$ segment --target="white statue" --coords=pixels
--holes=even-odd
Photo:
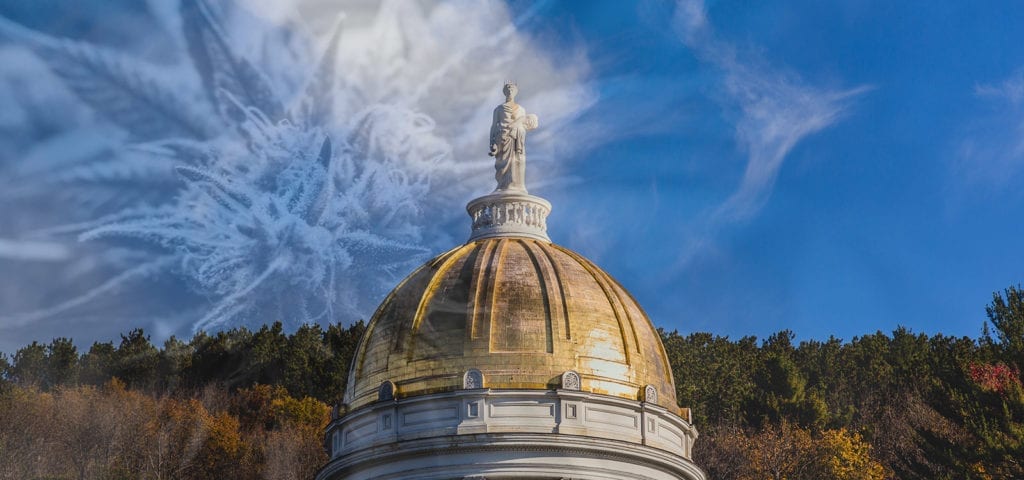
[[[523,107],[515,103],[514,98],[519,91],[515,83],[507,82],[503,89],[506,99],[504,103],[495,108],[490,133],[490,148],[489,155],[495,157],[495,163],[497,187],[496,191],[512,190],[526,192],[525,183],[525,147],[526,131],[535,129],[538,125],[538,117],[534,114],[527,114]]]

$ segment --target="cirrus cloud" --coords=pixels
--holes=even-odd
[[[828,88],[810,84],[795,72],[772,65],[757,53],[741,49],[717,35],[708,17],[707,9],[701,0],[679,0],[675,11],[674,25],[680,40],[691,49],[700,60],[719,73],[724,107],[735,112],[735,139],[747,155],[746,167],[735,191],[709,213],[682,254],[681,263],[686,263],[698,253],[712,247],[715,232],[726,226],[748,220],[758,213],[771,196],[779,172],[787,156],[800,141],[839,122],[848,113],[853,101],[873,87],[864,85],[848,88]]]

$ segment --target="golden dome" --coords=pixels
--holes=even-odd
[[[345,398],[349,408],[357,408],[376,401],[383,382],[393,382],[397,398],[461,389],[465,372],[474,369],[481,371],[485,389],[559,389],[562,373],[572,370],[580,374],[580,390],[636,400],[655,399],[644,388],[654,386],[657,404],[679,414],[671,369],[658,333],[633,297],[605,272],[575,252],[543,240],[521,237],[492,237],[471,241],[429,261],[402,281],[377,309],[356,352]]]

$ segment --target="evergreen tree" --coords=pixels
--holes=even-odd
[[[79,377],[79,358],[76,347],[69,338],[54,338],[47,347],[47,356],[48,376],[53,385],[77,385]]]
[[[157,375],[160,358],[159,351],[150,341],[148,336],[147,336],[141,328],[131,330],[128,335],[121,335],[121,342],[113,356],[114,367],[113,376],[118,378],[132,388],[153,390],[157,383]]]
[[[81,357],[81,361],[80,378],[82,382],[92,385],[101,385],[113,378],[115,371],[115,358],[116,350],[112,342],[95,342],[87,353]]]
[[[11,365],[7,355],[0,351],[0,393],[3,393],[6,389],[6,388],[10,383],[10,375]]]
[[[33,386],[45,389],[49,387],[49,369],[47,363],[46,348],[34,340],[31,344],[20,349],[15,353],[10,371],[11,379],[22,385]]]
[[[985,308],[988,319],[995,331],[997,336],[999,351],[1004,361],[1015,366],[1018,371],[1024,370],[1024,291],[1018,286],[1005,289],[1005,297],[997,292],[993,294],[993,302]]]
[[[1020,368],[1024,357],[1024,301],[1020,287],[1010,287],[986,308],[989,320],[980,339],[918,334],[901,327],[889,334],[877,332],[844,342],[835,338],[794,344],[795,333],[782,330],[759,344],[754,336],[735,340],[706,333],[660,332],[671,366],[680,403],[693,409],[701,438],[694,455],[715,478],[976,479],[1024,478],[1024,390]],[[158,349],[140,328],[123,335],[118,345],[96,342],[80,357],[71,339],[57,338],[45,345],[34,341],[11,356],[0,357],[0,478],[205,478],[304,477],[323,461],[320,436],[328,406],[341,400],[351,362],[366,324],[302,326],[289,336],[278,322],[251,332],[243,327],[210,335],[200,331],[187,342],[171,337]],[[46,428],[57,417],[77,441],[103,444],[105,448],[67,451]],[[40,453],[69,461],[27,464],[19,458]]]

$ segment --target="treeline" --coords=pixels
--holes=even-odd
[[[838,339],[794,343],[794,333],[785,330],[762,341],[750,336],[736,340],[705,333],[662,332],[682,405],[692,407],[700,434],[694,458],[715,479],[1024,479],[1024,392],[1020,379],[1024,361],[1024,290],[1010,287],[986,308],[989,320],[980,338],[919,335],[901,327],[891,334],[875,333],[844,342]],[[133,330],[116,343],[96,343],[81,354],[68,338],[27,345],[10,357],[0,356],[0,478],[92,479],[147,478],[309,478],[325,460],[320,431],[328,419],[329,405],[341,400],[353,351],[365,327],[361,321],[351,326],[304,326],[287,335],[277,323],[254,332],[241,328],[210,335],[201,332],[187,342],[171,338],[158,349],[141,330]]]
[[[70,339],[58,338],[45,345],[34,342],[9,357],[0,354],[0,479],[102,479],[106,480],[165,479],[310,479],[326,461],[321,434],[329,419],[330,405],[338,401],[344,391],[348,366],[365,324],[359,322],[348,327],[306,325],[288,336],[279,322],[254,332],[240,328],[213,334],[199,333],[187,342],[171,337],[158,349],[142,330],[133,330],[117,342],[97,342],[81,355]]]
[[[70,338],[57,338],[46,344],[35,342],[18,350],[11,359],[0,353],[0,371],[3,381],[46,391],[59,387],[83,385],[100,386],[117,377],[127,388],[156,395],[201,389],[211,385],[218,385],[230,390],[261,384],[282,386],[291,396],[313,398],[329,403],[339,401],[344,391],[349,363],[365,326],[362,320],[348,327],[335,324],[324,329],[317,325],[303,325],[291,334],[285,334],[280,322],[253,332],[243,327],[211,334],[200,332],[187,342],[172,336],[159,349],[140,328],[121,336],[120,342],[97,342],[81,355]]]
[[[703,333],[682,336],[675,332],[662,335],[674,370],[680,404],[692,407],[701,436],[694,456],[713,478],[734,479],[896,478],[901,479],[1024,479],[1024,395],[1021,372],[1024,367],[1024,290],[1012,287],[995,296],[986,310],[989,319],[980,338],[917,334],[901,327],[889,335],[878,332],[845,342],[834,338],[793,343],[793,332],[782,331],[759,343],[753,336],[735,340]],[[844,466],[850,476],[820,476],[819,453],[835,467]],[[847,436],[846,448],[820,448],[838,433]]]

